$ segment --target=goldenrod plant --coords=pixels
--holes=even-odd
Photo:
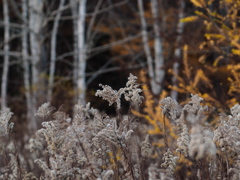
[[[127,179],[131,180],[158,179],[229,179],[238,180],[240,176],[240,139],[239,118],[240,107],[238,103],[230,109],[231,114],[227,116],[219,116],[217,125],[212,125],[206,121],[206,112],[208,108],[204,103],[204,99],[195,94],[191,96],[190,101],[182,106],[168,96],[161,99],[156,110],[153,100],[145,87],[144,92],[137,82],[137,77],[130,74],[125,87],[115,91],[109,86],[101,84],[102,90],[97,90],[96,95],[108,101],[110,105],[116,104],[117,116],[111,116],[102,113],[91,107],[89,103],[82,105],[80,101],[74,108],[74,114],[72,118],[59,108],[57,111],[50,103],[44,103],[35,115],[42,119],[42,126],[22,149],[14,139],[14,128],[11,120],[12,114],[9,109],[2,110],[0,115],[1,145],[0,157],[1,155],[0,179],[6,180],[23,179],[37,179],[56,180],[61,179],[116,180]],[[131,111],[125,116],[121,111],[121,105],[124,100],[130,103]],[[144,101],[143,115],[142,106],[138,106]],[[143,99],[142,93],[148,96]],[[155,117],[158,111],[159,118]],[[162,145],[156,146],[160,141]],[[153,111],[149,110],[152,105]]]

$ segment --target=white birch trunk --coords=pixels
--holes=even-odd
[[[179,69],[178,71],[179,65],[179,61],[181,58],[181,51],[180,42],[182,38],[182,34],[184,26],[184,23],[180,21],[184,16],[184,10],[185,4],[184,0],[181,0],[180,3],[180,10],[178,18],[179,20],[177,27],[177,35],[178,33],[176,40],[176,47],[174,53],[174,59],[176,59],[176,60],[173,65],[173,70],[174,74],[178,75],[179,73]],[[170,95],[173,99],[177,100],[178,96],[178,92],[174,90],[171,90],[171,95]],[[174,75],[172,78],[172,86],[177,86],[177,79]]]
[[[148,72],[150,79],[150,85],[153,93],[157,92],[156,91],[155,88],[156,90],[157,85],[155,81],[154,69],[153,64],[153,60],[151,55],[150,48],[148,44],[148,40],[147,27],[146,21],[144,15],[144,11],[143,2],[142,0],[138,0],[138,5],[140,18],[142,29],[141,31],[142,35],[143,47],[146,55],[148,68]]]
[[[10,26],[9,13],[8,0],[3,0],[3,5],[4,23],[4,58],[3,72],[2,76],[1,91],[1,109],[3,109],[7,107],[7,88],[8,80],[9,62],[9,54],[8,56],[9,48],[9,38],[10,34],[9,29],[10,29],[9,24]]]
[[[73,38],[74,47],[73,66],[73,76],[74,88],[74,92],[78,92],[77,86],[78,72],[77,74],[78,70],[77,71],[78,63],[78,53],[79,55],[78,50],[78,33],[77,22],[78,22],[76,18],[73,18],[73,35],[74,33]],[[77,14],[77,9],[78,9],[76,5],[72,6],[71,5],[71,9],[72,15],[73,17],[77,17],[78,13]],[[78,97],[74,96],[76,97],[74,101],[76,101],[73,103],[77,103],[77,101]],[[73,4],[75,0],[71,0],[72,2]]]
[[[155,70],[154,68],[155,76],[155,80],[156,84],[154,89],[153,87],[153,94],[155,94],[156,95],[160,93],[162,89],[162,85],[165,73],[165,70],[163,69],[164,63],[163,51],[162,42],[160,35],[160,30],[158,18],[159,13],[157,0],[151,0],[151,7],[154,20],[154,26],[153,24],[155,37],[154,39],[154,43],[155,59],[154,58],[155,66]]]
[[[62,9],[65,2],[65,0],[61,0],[59,4],[58,12],[55,18],[52,32],[51,39],[51,46],[50,63],[49,81],[47,96],[47,101],[50,102],[52,97],[52,93],[54,81],[55,68],[56,60],[56,44],[57,32],[59,24],[60,16],[61,18],[61,9]]]
[[[29,3],[29,26],[31,31],[30,32],[30,39],[31,61],[32,89],[32,106],[34,113],[36,112],[39,101],[40,95],[40,88],[44,87],[40,87],[42,83],[40,81],[40,70],[41,50],[40,34],[42,27],[42,19],[43,1],[41,0],[30,0]],[[37,129],[37,123],[35,119],[35,118],[29,122],[29,129],[33,131]]]
[[[30,75],[29,62],[28,45],[28,35],[26,27],[24,26],[27,26],[23,24],[22,27],[22,52],[23,62],[23,66],[24,72],[23,70],[24,82],[25,92],[27,108],[27,120],[29,121],[34,117],[34,113],[32,105],[32,101],[30,86]],[[27,22],[27,0],[22,0],[22,17],[25,22]]]
[[[39,79],[40,71],[38,66],[40,65],[41,49],[40,35],[42,19],[41,15],[43,6],[43,4],[42,0],[31,0],[30,2],[29,0],[30,15],[29,13],[30,19],[29,25],[31,30],[30,37],[30,46],[32,58],[32,80],[33,86],[35,86],[39,83]]]
[[[86,7],[86,0],[81,0],[79,3],[78,22],[77,21],[78,39],[78,55],[77,74],[78,72],[77,79],[78,97],[78,99],[82,101],[83,104],[85,104],[86,88],[86,79],[85,75],[86,65],[86,53],[85,34],[85,25]]]

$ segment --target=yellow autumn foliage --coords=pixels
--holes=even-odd
[[[189,16],[180,20],[182,22],[192,22],[197,20],[200,18],[197,16]]]
[[[144,103],[145,102],[144,106],[143,111],[142,113],[132,110],[133,114],[137,116],[145,119],[152,127],[148,132],[149,134],[156,135],[163,135],[167,132],[164,132],[165,127],[169,136],[170,137],[175,139],[177,137],[174,131],[174,128],[169,119],[163,115],[160,105],[159,105],[155,103],[152,95],[146,83],[147,83],[146,75],[144,71],[141,71],[140,75],[140,79],[143,81],[142,90],[143,88],[143,92],[145,99]],[[163,91],[160,96],[159,99],[160,100],[166,97],[167,95],[166,91]]]

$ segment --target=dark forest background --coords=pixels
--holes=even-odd
[[[28,129],[35,129],[39,126],[33,118],[38,107],[45,102],[49,102],[56,107],[61,107],[71,115],[73,106],[79,99],[84,103],[91,102],[92,106],[108,113],[114,113],[114,108],[108,107],[108,104],[95,97],[95,92],[99,87],[99,83],[110,85],[114,90],[124,86],[130,73],[140,77],[140,72],[145,70],[146,82],[156,99],[164,92],[183,103],[191,94],[198,94],[219,108],[217,112],[223,110],[227,111],[231,105],[239,100],[238,88],[239,50],[239,1],[174,0],[93,0],[89,1],[73,0],[35,0],[31,1],[23,0],[2,0],[1,5],[0,24],[1,58],[1,109],[8,107],[14,111],[14,122],[30,124]],[[122,113],[127,112],[128,104]]]

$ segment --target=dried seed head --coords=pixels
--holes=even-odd
[[[50,106],[50,103],[48,102],[43,104],[39,107],[39,108],[36,114],[35,115],[42,118],[47,118],[52,112],[53,110],[54,112],[55,108]]]
[[[163,114],[167,116],[168,118],[172,119],[176,119],[177,112],[178,108],[178,103],[175,101],[177,100],[175,100],[170,97],[167,97],[165,98],[160,101],[161,107]]]

